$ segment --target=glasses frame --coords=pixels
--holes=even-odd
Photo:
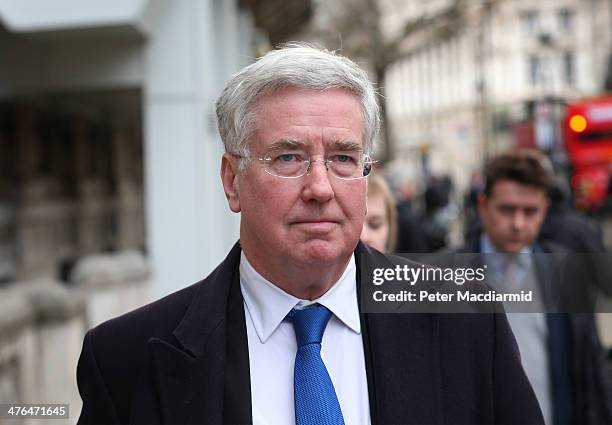
[[[363,158],[363,175],[355,177],[341,177],[330,171],[329,164],[334,161],[328,158],[314,160],[310,159],[304,160],[303,162],[308,164],[306,169],[302,174],[295,176],[284,176],[273,174],[266,166],[263,171],[272,176],[284,179],[297,179],[309,174],[310,174],[313,164],[321,161],[324,165],[328,174],[342,180],[357,180],[367,178],[372,172],[373,165],[379,161],[373,160],[368,154],[362,154]],[[263,164],[267,166],[271,162],[272,158],[264,156],[260,156],[255,158]],[[252,158],[237,154],[231,153],[233,156],[244,159],[252,159]]]

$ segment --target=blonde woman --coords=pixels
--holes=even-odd
[[[397,215],[395,201],[390,189],[388,185],[382,176],[378,174],[374,174],[368,178],[367,201],[367,212],[361,235],[361,240],[376,249],[382,252],[393,252],[396,244],[397,236]]]

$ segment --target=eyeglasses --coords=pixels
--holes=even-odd
[[[307,158],[307,155],[300,153],[288,153],[280,151],[276,153],[272,153],[256,158],[264,165],[264,171],[271,175],[282,178],[299,178],[311,172],[313,164],[317,162],[322,162],[325,166],[328,172],[335,177],[345,180],[352,180],[365,178],[371,173],[372,165],[377,162],[373,160],[367,155],[365,155],[360,152],[352,152],[335,154],[320,160],[312,160]],[[241,155],[233,155],[243,158]]]

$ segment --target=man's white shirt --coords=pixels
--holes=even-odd
[[[267,280],[254,269],[242,252],[239,269],[241,289],[244,301],[249,354],[253,425],[295,424],[293,372],[297,346],[293,325],[284,319],[293,307],[300,308],[316,303],[327,307],[333,314],[323,335],[321,355],[332,380],[346,424],[370,424],[370,417],[366,369],[357,298],[355,258],[351,258],[342,276],[325,294],[313,301],[301,300],[285,292]]]

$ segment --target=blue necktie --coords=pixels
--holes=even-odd
[[[326,326],[331,316],[331,312],[323,306],[319,306],[307,308],[300,310],[292,310],[286,318],[293,323],[298,347],[296,355],[294,371],[294,392],[296,425],[345,425],[338,400],[331,380],[320,354],[322,337]]]

